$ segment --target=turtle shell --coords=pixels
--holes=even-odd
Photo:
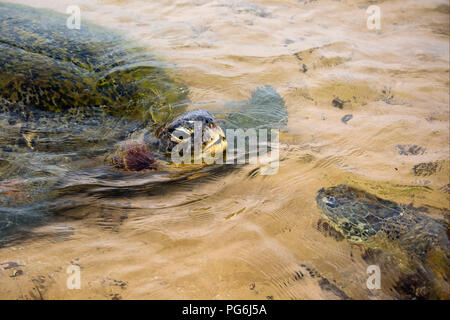
[[[159,122],[183,111],[187,93],[187,88],[169,76],[162,62],[143,48],[135,47],[132,43],[124,41],[121,36],[104,28],[92,25],[84,21],[80,29],[69,29],[66,24],[68,16],[50,11],[32,8],[20,5],[0,3],[0,97],[11,102],[51,111],[61,111],[73,108],[102,106],[108,113],[122,117],[143,118]]]

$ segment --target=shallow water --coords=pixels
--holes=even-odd
[[[92,298],[288,299],[377,299],[410,297],[415,275],[406,276],[398,271],[389,260],[320,227],[322,216],[315,200],[318,189],[345,183],[396,202],[439,209],[436,218],[444,218],[444,211],[449,209],[449,1],[443,1],[207,1],[74,1],[12,1],[65,13],[68,5],[78,4],[81,9],[82,18],[121,32],[175,66],[171,73],[189,87],[190,109],[203,108],[219,112],[230,102],[247,100],[256,88],[269,84],[284,98],[289,117],[287,125],[280,134],[280,167],[275,175],[261,175],[256,165],[212,168],[207,174],[195,173],[186,179],[156,175],[132,175],[118,179],[111,175],[106,186],[76,171],[64,172],[66,187],[63,195],[52,195],[53,215],[42,224],[0,249],[0,297],[27,299]],[[2,173],[0,195],[26,202],[17,181],[6,178]],[[373,264],[381,265],[381,290],[370,290],[366,287],[367,267]],[[368,30],[366,7],[375,3],[381,7],[381,30]],[[72,264],[81,266],[81,290],[68,290],[66,269]],[[419,163],[438,162],[434,171],[424,172],[412,169]],[[57,158],[49,178],[64,169]],[[439,280],[449,296],[447,273]],[[79,168],[90,167],[90,162],[75,164]],[[84,189],[85,184],[98,184],[96,188]],[[94,177],[105,179],[103,170]],[[39,157],[32,162],[39,168]]]

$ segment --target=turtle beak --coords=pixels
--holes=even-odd
[[[227,142],[224,133],[222,129],[218,124],[214,123],[210,123],[209,125],[204,127],[203,131],[202,144],[202,152],[211,154],[212,153],[217,154],[224,151],[227,146]]]

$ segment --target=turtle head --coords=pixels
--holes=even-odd
[[[226,149],[227,144],[224,133],[214,116],[209,112],[205,110],[195,110],[184,113],[173,120],[173,121],[166,125],[159,136],[162,148],[164,152],[169,153],[179,145],[177,149],[181,149],[181,142],[185,147],[186,143],[190,143],[191,147],[191,153],[194,154],[195,145],[201,145],[201,150],[202,154],[218,154],[222,152]]]
[[[339,202],[339,195],[336,195],[335,188],[323,188],[318,191],[316,199],[317,203],[322,209],[323,214],[329,219],[334,222],[337,223],[344,218],[342,210],[338,210],[343,206]]]
[[[339,186],[327,188],[323,188],[318,191],[316,199],[317,203],[322,210],[322,214],[327,218],[333,228],[334,228],[343,234],[347,239],[351,239],[357,242],[361,241],[364,229],[370,226],[364,221],[364,215],[360,215],[358,210],[352,210],[355,205],[357,206],[359,203],[352,193],[353,189],[343,185],[339,185]]]
[[[346,185],[342,184],[334,187],[323,188],[318,191],[316,199],[317,203],[322,210],[323,215],[330,221],[333,227],[340,231],[347,238],[357,242],[366,240],[375,234],[384,227],[387,222],[394,222],[400,218],[403,210],[394,202],[379,198],[362,190]]]

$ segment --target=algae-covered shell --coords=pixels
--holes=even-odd
[[[61,111],[76,107],[90,107],[101,106],[109,113],[114,115],[161,121],[169,117],[175,107],[182,105],[187,95],[187,89],[168,75],[161,62],[146,50],[132,45],[110,30],[83,21],[81,29],[69,29],[66,24],[68,16],[50,11],[12,4],[0,3],[0,96],[10,102],[52,111]]]

